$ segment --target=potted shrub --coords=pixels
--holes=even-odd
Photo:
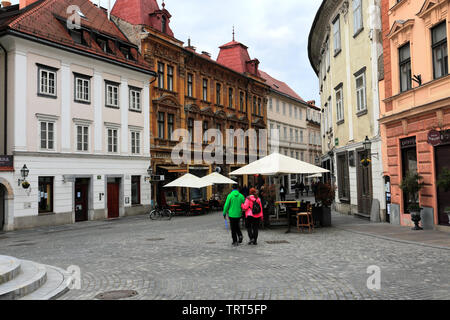
[[[450,169],[446,168],[442,168],[444,169],[442,170],[437,181],[437,185],[438,187],[443,189],[446,192],[450,191]],[[446,206],[448,207],[445,207],[444,211],[447,215],[449,220],[449,225],[450,223],[450,206]]]
[[[367,158],[365,158],[361,160],[361,165],[365,167],[368,167],[370,165],[371,161],[371,159]]]
[[[321,225],[325,227],[331,226],[331,206],[335,199],[335,195],[336,189],[335,187],[328,183],[318,183],[316,187],[316,200],[320,205],[320,210],[321,212],[320,217]]]
[[[414,230],[423,230],[419,226],[419,221],[421,220],[420,213],[422,209],[420,206],[418,198],[419,194],[419,191],[423,188],[425,184],[420,181],[424,178],[416,172],[412,171],[408,171],[402,181],[400,185],[401,190],[407,195],[407,198],[413,201],[408,205],[408,209],[411,215],[411,219],[415,224]]]
[[[30,183],[28,181],[24,181],[22,182],[22,186],[24,189],[28,189],[30,187]]]

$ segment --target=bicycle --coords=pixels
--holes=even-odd
[[[173,212],[169,209],[156,206],[156,208],[151,211],[149,215],[149,218],[152,220],[158,220],[156,219],[163,220],[171,220],[172,216],[173,216]]]

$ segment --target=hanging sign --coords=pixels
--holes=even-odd
[[[433,146],[436,146],[440,144],[441,142],[441,133],[435,130],[430,130],[428,134],[428,143]]]

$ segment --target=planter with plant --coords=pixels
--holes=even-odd
[[[316,191],[316,202],[321,205],[315,209],[318,210],[319,219],[322,226],[325,227],[331,226],[331,206],[335,199],[335,195],[336,189],[335,187],[328,183],[318,183]]]
[[[367,158],[365,158],[361,160],[361,165],[364,167],[368,167],[371,163],[371,159]]]
[[[450,191],[450,169],[444,167],[440,174],[437,181],[437,186],[446,192]],[[447,214],[449,222],[450,225],[450,206],[448,206],[444,208],[445,215],[446,214]]]
[[[408,200],[411,200],[407,208],[411,215],[411,220],[414,222],[415,226],[412,230],[423,230],[423,228],[419,227],[419,223],[421,219],[420,213],[422,209],[419,203],[419,194],[420,190],[424,187],[425,183],[421,180],[424,178],[416,172],[412,171],[408,171],[401,183],[400,186],[401,189],[407,197]]]
[[[22,182],[22,186],[24,189],[28,189],[30,187],[30,183],[28,181],[24,181]]]

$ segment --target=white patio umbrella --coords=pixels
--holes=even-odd
[[[229,178],[222,175],[216,172],[202,178],[201,179],[207,182],[209,182],[213,184],[236,184],[238,183],[233,180],[229,179]]]
[[[309,163],[276,153],[274,153],[261,159],[253,162],[248,165],[241,168],[230,173],[230,175],[256,175],[256,174],[269,176],[273,176],[286,174],[311,174],[326,173],[330,171]]]
[[[307,178],[321,178],[322,176],[322,174],[318,173],[319,174],[315,174],[307,176]]]
[[[183,176],[179,178],[164,186],[164,188],[175,187],[193,188],[198,189],[213,185],[212,184],[212,183],[205,181],[198,177],[188,173]]]

